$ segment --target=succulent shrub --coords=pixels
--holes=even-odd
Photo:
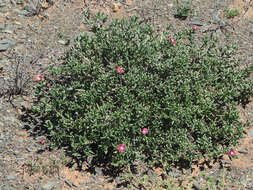
[[[142,160],[150,164],[162,164],[168,166],[172,163],[184,161],[189,164],[193,161],[202,157],[209,158],[217,157],[228,151],[231,146],[236,145],[238,141],[243,135],[243,124],[239,122],[238,111],[234,105],[244,102],[252,96],[252,80],[248,79],[250,73],[249,69],[239,69],[240,61],[231,55],[236,55],[236,49],[230,46],[219,47],[216,41],[206,37],[196,38],[196,30],[191,28],[174,34],[168,30],[157,33],[150,24],[141,23],[139,17],[133,16],[128,19],[114,20],[108,24],[106,15],[98,14],[94,20],[89,19],[90,15],[86,14],[87,21],[93,34],[85,33],[75,39],[75,44],[64,56],[62,65],[50,69],[50,77],[44,77],[38,84],[35,89],[36,102],[33,107],[33,113],[42,120],[50,141],[56,146],[68,148],[74,156],[84,159],[93,158],[96,162],[105,161],[108,165],[121,167],[132,165],[135,161]]]

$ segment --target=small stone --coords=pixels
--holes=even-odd
[[[66,43],[64,40],[60,40],[57,42],[63,45],[67,44]]]
[[[243,150],[239,150],[238,152],[244,154],[248,154],[248,151],[244,149]]]
[[[24,4],[24,1],[22,0],[16,0],[16,4]]]
[[[48,2],[50,5],[54,5],[55,1],[56,0],[48,0]]]
[[[212,14],[212,18],[214,23],[219,23],[221,20],[219,16],[219,12],[218,11],[214,11]]]
[[[181,175],[181,174],[171,171],[170,171],[166,174],[168,174],[168,176],[177,178],[182,176]]]
[[[49,182],[45,184],[41,185],[41,190],[52,190],[57,183],[57,181],[53,181]]]
[[[157,179],[158,177],[157,173],[151,169],[150,170],[149,169],[147,173],[148,175],[149,176],[154,179]]]
[[[16,178],[16,176],[14,175],[8,175],[7,178],[9,180],[15,180]]]
[[[18,10],[17,13],[21,16],[26,16],[30,14],[27,10]]]
[[[231,164],[232,162],[228,160],[223,160],[222,163],[225,164]]]
[[[0,7],[2,7],[6,6],[6,5],[5,1],[1,0],[0,1]]]
[[[117,12],[121,9],[122,5],[122,4],[118,2],[114,2],[113,4],[112,2],[112,10],[113,12]]]
[[[50,15],[51,14],[45,13],[44,12],[43,16],[45,19],[49,19]]]
[[[5,27],[5,25],[1,23],[0,24],[0,30],[3,30]]]
[[[253,180],[251,180],[247,182],[246,187],[249,189],[253,189]]]
[[[190,3],[192,1],[190,0],[181,0],[182,3]]]
[[[95,167],[96,176],[99,175],[103,175],[103,172],[101,168],[97,167]]]
[[[28,147],[26,149],[27,152],[32,152],[32,149]]]
[[[11,34],[14,32],[12,30],[6,29],[1,32]]]
[[[23,131],[17,131],[16,134],[18,136],[23,137],[27,134]]]
[[[201,190],[201,188],[199,184],[198,183],[194,183],[193,185],[193,189],[196,190]]]
[[[55,188],[55,190],[62,190],[63,188],[62,189],[62,184],[58,184]]]
[[[3,39],[4,40],[0,40],[0,51],[4,51],[8,49],[13,47],[16,43],[16,41],[15,40]]]
[[[192,18],[190,22],[191,25],[202,26],[203,25],[201,20],[200,20],[197,18]]]
[[[122,183],[122,180],[120,176],[118,176],[113,180],[117,183],[115,184],[119,184]]]
[[[36,8],[33,4],[29,4],[31,5],[26,5],[24,8],[24,10],[29,11],[27,12],[34,13],[36,9]]]
[[[133,1],[131,0],[125,0],[125,4],[129,6],[133,4]]]
[[[249,136],[252,137],[253,135],[253,130],[252,128],[249,132]]]

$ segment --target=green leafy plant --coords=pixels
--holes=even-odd
[[[239,15],[240,13],[241,12],[237,9],[233,9],[229,10],[230,9],[225,9],[224,13],[225,13],[226,18],[231,19],[229,18],[234,18],[234,17]]]
[[[177,6],[177,11],[175,17],[181,19],[181,20],[185,20],[190,14],[192,10],[192,6],[190,2]]]
[[[33,162],[35,161],[27,161],[24,165],[27,169],[30,174],[33,174],[39,171],[41,167],[40,166],[39,164],[35,163]]]
[[[92,20],[89,13],[85,13],[93,35],[84,34],[75,39],[75,44],[64,56],[62,66],[50,68],[51,74],[42,78],[35,89],[35,95],[37,99],[32,109],[35,116],[41,120],[44,127],[48,134],[48,139],[53,145],[67,148],[76,157],[82,159],[92,158],[95,164],[104,162],[110,166],[121,167],[132,165],[136,160],[142,160],[152,165],[160,164],[167,168],[172,163],[178,163],[183,162],[187,164],[202,157],[209,158],[216,157],[230,150],[230,146],[235,145],[243,135],[243,125],[238,121],[239,116],[235,106],[238,102],[243,102],[252,96],[252,80],[247,79],[249,75],[249,69],[239,70],[240,62],[231,56],[236,54],[236,48],[230,46],[218,47],[217,42],[207,37],[200,39],[195,37],[196,30],[191,29],[173,34],[168,30],[157,34],[150,24],[140,24],[140,20],[134,16],[127,19],[117,20],[107,23],[107,17],[100,13]]]

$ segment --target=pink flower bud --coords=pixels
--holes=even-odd
[[[176,40],[174,38],[170,37],[169,39],[173,45],[176,44]]]
[[[196,25],[192,26],[192,28],[195,32],[196,31],[199,29],[198,26],[194,26]]]
[[[121,152],[126,152],[124,151],[128,148],[124,145],[126,144],[119,144],[118,146],[118,150]]]
[[[40,82],[38,81],[42,80],[42,74],[39,74],[34,77],[34,82]]]
[[[147,128],[143,128],[142,130],[142,134],[145,135],[148,133],[148,129]]]
[[[119,66],[117,66],[116,69],[115,69],[117,73],[121,74],[125,73],[125,70],[123,69]]]
[[[42,146],[45,142],[45,138],[44,137],[41,141]]]
[[[231,157],[238,155],[236,154],[238,153],[234,150],[232,150],[228,152],[228,156]]]

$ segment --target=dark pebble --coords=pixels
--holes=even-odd
[[[248,154],[248,151],[244,149],[243,150],[239,150],[238,152],[244,154]]]
[[[65,180],[65,183],[70,187],[74,186],[73,185],[73,183],[68,180]]]
[[[29,184],[26,184],[24,188],[27,189],[29,189]]]

